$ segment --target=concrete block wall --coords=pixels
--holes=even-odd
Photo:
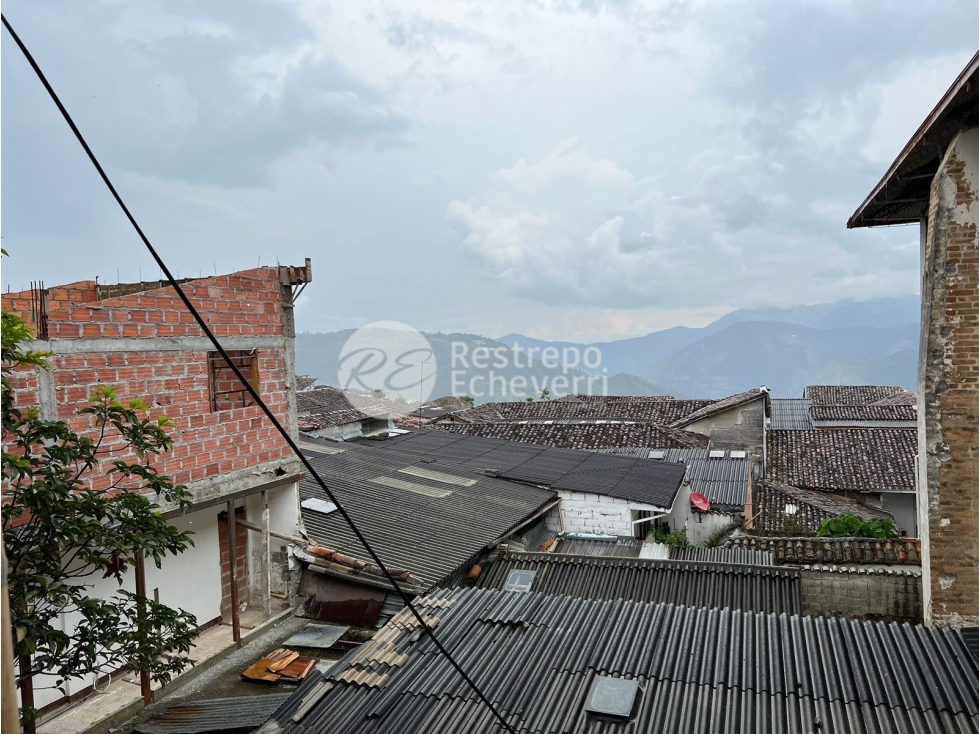
[[[614,498],[602,495],[567,491],[558,491],[561,501],[559,506],[564,531],[570,533],[581,533],[629,536],[633,536],[632,511],[644,510],[651,511],[656,510],[651,506],[636,504],[624,499]],[[555,520],[549,517],[547,520],[549,528],[560,531]]]
[[[918,527],[923,543],[925,622],[951,626],[979,626],[979,127],[960,132],[949,145],[932,184],[922,255],[922,337],[919,355],[919,450]]]
[[[803,614],[818,616],[838,616],[857,619],[921,623],[923,612],[921,577],[920,570],[871,570],[855,567],[807,566],[801,570],[801,586]]]

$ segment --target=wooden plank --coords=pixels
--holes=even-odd
[[[268,669],[270,662],[267,658],[262,658],[244,671],[241,676],[246,679],[272,683],[278,682],[281,676],[271,673]]]

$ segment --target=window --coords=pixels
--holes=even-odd
[[[248,407],[254,404],[252,397],[241,383],[231,368],[218,352],[208,352],[208,370],[211,412],[236,408]],[[228,350],[227,354],[257,393],[259,389],[258,361],[256,350]]]

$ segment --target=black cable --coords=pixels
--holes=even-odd
[[[31,54],[14,30],[4,15],[0,14],[0,19],[20,49],[84,150],[117,203],[162,271],[206,336],[252,397],[332,502],[356,536],[438,649],[458,672],[506,730],[512,734],[517,733],[437,639],[433,632],[368,542],[337,498],[322,479],[291,437],[223,348],[146,236],[125,204],[69,114]]]

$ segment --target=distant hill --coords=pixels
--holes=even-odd
[[[920,304],[917,295],[864,301],[845,301],[784,309],[768,308],[735,311],[702,328],[676,327],[634,338],[599,343],[548,342],[513,333],[496,340],[472,334],[427,334],[440,369],[434,395],[451,393],[451,343],[464,342],[470,350],[481,345],[493,349],[529,348],[575,348],[582,353],[590,346],[601,351],[601,363],[591,369],[583,365],[568,371],[569,379],[587,380],[586,372],[607,377],[609,394],[642,395],[672,394],[677,397],[721,397],[765,383],[777,397],[798,397],[806,384],[894,384],[916,390],[917,357]],[[297,336],[297,373],[319,376],[323,384],[336,384],[338,353],[353,329],[325,334],[301,334]],[[518,372],[541,384],[555,375],[540,364],[539,360],[529,368],[498,370],[509,379]]]
[[[642,376],[670,389],[701,397],[720,397],[765,384],[779,397],[801,397],[803,388],[809,384],[898,384],[914,391],[916,383],[918,326],[914,325],[886,328],[865,327],[818,329],[796,324],[745,321],[733,324],[686,347],[648,369]]]
[[[467,353],[479,347],[491,350],[502,349],[509,366],[502,368],[476,369],[470,365],[456,374],[456,393],[472,395],[478,403],[500,400],[521,399],[521,395],[511,393],[501,394],[497,388],[495,394],[475,394],[479,388],[488,393],[488,379],[473,385],[472,378],[479,375],[489,379],[491,374],[506,380],[508,388],[512,385],[513,378],[519,375],[527,380],[527,387],[523,394],[537,396],[541,387],[548,387],[556,398],[559,394],[554,392],[553,381],[558,376],[565,378],[569,386],[564,393],[574,392],[573,387],[577,378],[580,391],[587,391],[589,375],[580,369],[569,369],[566,373],[559,369],[549,369],[537,359],[529,366],[514,367],[512,349],[502,342],[477,335],[460,333],[449,334],[427,333],[439,370],[431,398],[453,393],[453,371],[452,348],[453,343],[466,345]],[[327,333],[299,333],[296,339],[296,373],[319,377],[319,384],[338,386],[338,363],[341,350],[354,329]],[[620,373],[607,376],[607,395],[659,395],[670,394],[665,388],[650,383],[642,377],[634,374]],[[592,377],[593,393],[605,390],[603,382]],[[522,366],[528,363],[526,355],[522,353],[519,357]],[[411,394],[405,394],[409,400],[417,398]]]

